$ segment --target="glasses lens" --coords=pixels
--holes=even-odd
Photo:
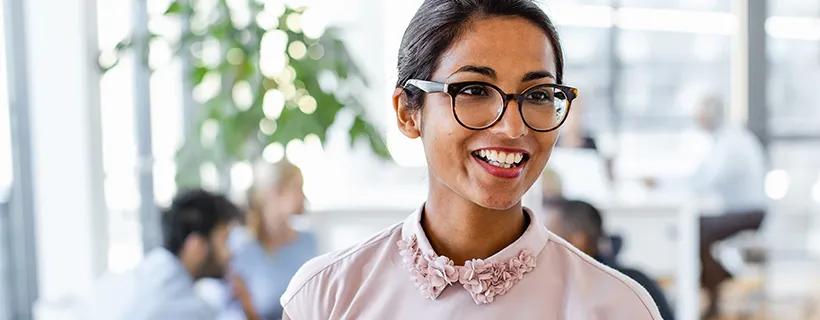
[[[529,89],[524,94],[525,99],[522,108],[522,115],[525,122],[534,129],[543,131],[555,129],[563,122],[567,115],[569,103],[567,94],[560,89],[548,86],[540,86]]]
[[[500,93],[490,86],[479,84],[472,84],[461,89],[455,97],[454,102],[455,115],[460,122],[465,126],[472,128],[483,128],[492,124],[500,115],[503,108],[503,99]]]

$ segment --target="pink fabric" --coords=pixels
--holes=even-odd
[[[324,255],[309,262],[297,273],[280,302],[291,319],[568,319],[656,320],[661,319],[656,306],[644,289],[627,277],[595,261],[548,231],[529,210],[525,210],[532,221],[523,235],[508,247],[486,259],[472,259],[459,266],[447,257],[436,255],[420,225],[421,210],[417,210],[405,221],[383,231],[364,243],[345,250]]]
[[[439,256],[433,252],[423,253],[418,247],[417,238],[414,234],[407,239],[399,240],[397,244],[401,254],[403,264],[408,270],[414,283],[420,290],[423,296],[435,300],[442,291],[448,286],[458,282],[470,293],[476,304],[491,303],[496,295],[503,295],[522,279],[524,274],[533,270],[536,264],[535,260],[532,254],[525,250],[521,251],[518,256],[513,257],[506,261],[485,261],[481,259],[473,259],[465,262],[463,266],[455,266],[452,260],[444,256]]]

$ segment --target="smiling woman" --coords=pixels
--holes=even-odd
[[[408,138],[421,140],[429,173],[429,193],[426,202],[403,222],[387,229],[362,244],[311,260],[297,273],[281,300],[286,314],[294,319],[402,319],[437,318],[660,319],[656,306],[643,288],[623,275],[601,265],[546,230],[531,211],[522,206],[521,200],[543,171],[578,90],[563,84],[563,56],[557,33],[549,17],[531,0],[425,0],[405,32],[399,51],[397,84],[392,99],[399,130]]]

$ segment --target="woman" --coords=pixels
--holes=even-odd
[[[547,15],[530,0],[427,0],[422,4],[405,33],[399,50],[397,87],[392,98],[399,128],[407,137],[422,139],[429,170],[429,191],[427,201],[405,221],[387,229],[362,244],[312,260],[297,273],[281,301],[289,319],[660,319],[656,306],[643,288],[623,275],[598,263],[549,232],[520,201],[545,167],[576,90],[559,84],[563,77],[563,57],[555,30]]]
[[[278,301],[293,276],[304,263],[315,256],[317,251],[316,240],[312,233],[296,230],[290,225],[291,218],[304,212],[303,178],[299,168],[289,162],[283,161],[272,165],[266,165],[258,169],[254,184],[248,194],[249,209],[246,218],[247,232],[237,231],[232,234],[231,244],[234,255],[232,266],[233,271],[243,279],[247,287],[256,312],[262,319],[281,319],[282,309]]]

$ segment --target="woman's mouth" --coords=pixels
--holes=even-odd
[[[523,151],[488,149],[482,149],[472,152],[473,156],[486,171],[492,175],[504,178],[517,178],[521,173],[523,166],[529,158],[529,154]]]

